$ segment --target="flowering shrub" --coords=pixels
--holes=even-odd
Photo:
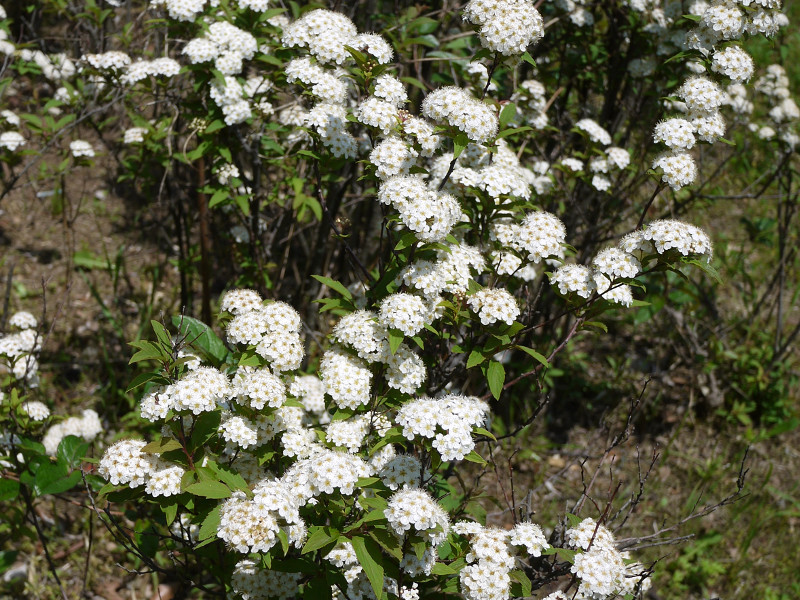
[[[106,501],[146,504],[159,547],[207,567],[193,585],[249,598],[403,598],[461,594],[469,600],[497,600],[559,585],[547,598],[605,598],[646,592],[651,571],[620,550],[604,514],[594,521],[567,514],[561,523],[538,524],[514,514],[507,530],[489,525],[451,476],[462,460],[485,467],[481,448],[494,442],[491,405],[527,378],[538,378],[574,337],[615,311],[645,305],[647,275],[698,268],[716,278],[709,235],[676,217],[691,203],[682,202],[720,150],[696,151],[696,145],[725,142],[727,107],[737,123],[754,110],[745,86],[757,67],[737,41],[747,35],[774,35],[786,22],[776,2],[613,2],[606,6],[568,0],[536,6],[531,0],[469,1],[458,16],[432,19],[411,8],[390,17],[382,1],[374,18],[291,3],[291,12],[262,0],[151,0],[144,18],[75,56],[15,46],[4,19],[0,49],[10,73],[36,83],[46,99],[38,114],[3,111],[4,195],[49,151],[62,157],[55,170],[62,194],[67,170],[90,168],[107,153],[117,161],[119,179],[174,217],[184,304],[190,304],[190,276],[200,281],[202,320],[177,315],[169,328],[153,320],[155,341],[135,340],[133,362],[156,366],[132,381],[144,426],[110,445],[97,465]],[[797,145],[795,122],[799,115],[780,68],[772,64],[755,87],[774,104],[757,136],[778,139],[787,153]],[[258,290],[227,282],[218,308],[224,341],[210,327],[214,258],[223,273]],[[78,18],[100,36],[122,16],[123,7],[103,9],[92,3]],[[96,416],[91,413],[51,434],[98,432]],[[160,570],[155,548],[120,538],[151,569]],[[43,407],[11,404],[34,420]],[[197,236],[196,257],[182,236]],[[595,30],[608,36],[607,47],[594,42]],[[17,378],[29,372],[12,363]]]

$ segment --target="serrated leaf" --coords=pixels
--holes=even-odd
[[[383,591],[384,570],[382,564],[382,557],[380,546],[370,538],[365,538],[360,536],[356,536],[351,539],[351,543],[354,549],[360,565],[366,574],[376,596],[377,600],[381,600]]]
[[[188,486],[185,491],[193,495],[214,499],[220,499],[229,498],[232,494],[231,490],[223,483],[216,481],[201,481]]]
[[[502,392],[505,379],[505,367],[499,362],[495,361],[491,361],[488,366],[486,372],[487,381],[490,389],[490,391],[495,399],[499,399]]]
[[[198,535],[199,540],[215,539],[220,521],[222,505],[220,504],[213,508],[206,516],[201,525]]]

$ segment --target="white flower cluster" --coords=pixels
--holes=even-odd
[[[401,271],[399,279],[406,285],[422,293],[424,297],[438,304],[438,297],[443,292],[454,294],[465,293],[474,272],[481,273],[486,269],[485,261],[479,249],[465,244],[447,244],[447,249],[437,249],[437,261],[419,260],[407,266]]]
[[[424,242],[443,241],[461,217],[462,212],[458,201],[450,194],[429,189],[422,178],[414,175],[402,176],[389,177],[379,188],[378,199],[382,204],[390,205],[398,211],[403,224],[416,234],[419,239]]]
[[[342,14],[322,9],[306,12],[301,18],[283,29],[282,43],[288,47],[305,47],[319,62],[342,64],[351,57],[344,46],[349,46],[366,52],[376,59],[379,64],[388,64],[394,55],[391,47],[381,36],[374,34],[359,34],[353,22]]]
[[[530,45],[543,37],[544,30],[542,18],[531,0],[470,0],[464,10],[464,17],[472,23],[479,26],[479,39],[484,47],[494,52],[509,56],[523,54]]]
[[[369,161],[376,166],[376,174],[380,179],[385,180],[396,175],[406,175],[415,164],[419,153],[411,146],[398,137],[393,137],[387,138],[377,145],[375,147],[370,154]]]
[[[737,113],[746,114],[752,111],[752,105],[744,97],[744,89],[729,88],[727,96],[718,85],[706,77],[699,75],[686,80],[676,93],[682,102],[672,102],[673,108],[689,113],[685,119],[669,119],[658,124],[654,134],[655,141],[667,144],[669,151],[658,156],[653,163],[653,168],[662,170],[662,181],[676,191],[692,183],[698,174],[694,159],[686,152],[694,145],[695,138],[713,144],[725,134],[725,122],[718,109],[724,103],[732,105]],[[689,7],[692,13],[701,16],[698,27],[687,32],[678,32],[672,40],[682,50],[698,50],[711,59],[711,71],[726,76],[735,84],[749,80],[754,70],[753,60],[741,46],[734,44],[717,48],[720,44],[741,38],[744,33],[772,35],[786,20],[784,15],[778,11],[779,3],[768,2],[753,9],[750,1],[739,3],[724,0],[695,2]],[[663,23],[657,26],[658,31],[665,31],[666,22],[675,22],[676,15],[671,14],[668,19],[664,14]],[[700,74],[706,70],[702,64],[695,62],[688,65],[694,72]]]
[[[586,133],[592,142],[605,146],[609,146],[612,142],[612,138],[608,131],[592,119],[585,118],[578,121],[575,125],[578,129]]]
[[[243,61],[252,59],[259,48],[257,42],[252,34],[226,21],[216,21],[211,24],[203,37],[193,39],[184,47],[183,52],[193,64],[214,61],[214,67],[226,76],[240,74],[243,69]]]
[[[627,556],[617,550],[613,536],[609,530],[591,518],[587,518],[566,532],[567,545],[572,548],[585,551],[576,553],[571,571],[579,579],[578,598],[602,598],[611,597],[618,594],[622,595],[649,589],[651,582],[647,573],[640,564],[636,563],[626,566],[625,561]]]
[[[490,106],[475,98],[462,88],[448,86],[430,92],[425,98],[422,104],[422,111],[425,116],[436,122],[444,122],[464,133],[470,140],[480,143],[486,142],[497,134],[499,123],[498,116]]]
[[[344,81],[331,72],[314,63],[307,56],[291,60],[286,66],[285,71],[288,83],[300,82],[306,85],[311,93],[323,103],[334,104],[344,104],[347,97],[347,87]]]
[[[492,240],[496,240],[503,246],[513,250],[529,261],[538,264],[542,259],[562,257],[566,234],[566,229],[560,219],[549,213],[541,211],[537,211],[526,214],[521,223],[498,222],[492,226],[490,234]]]
[[[379,316],[380,323],[387,328],[397,329],[407,336],[414,336],[425,326],[429,310],[423,300],[418,296],[405,293],[394,293],[385,298],[381,304]]]
[[[171,18],[179,21],[188,22],[194,21],[197,17],[205,8],[206,0],[151,0],[150,4],[154,7],[164,6],[168,14]]]
[[[748,81],[752,77],[754,70],[754,63],[752,57],[744,50],[738,46],[730,46],[717,51],[713,54],[711,67],[712,71],[725,75],[735,83],[743,83]]]
[[[264,479],[254,487],[252,499],[247,499],[241,492],[237,492],[222,504],[217,534],[232,549],[241,553],[266,552],[277,543],[279,531],[285,533],[289,542],[297,548],[301,547],[306,537],[306,527],[299,514],[299,508],[296,497],[282,480]]]
[[[369,311],[362,310],[343,317],[334,329],[333,335],[341,343],[354,349],[360,358],[368,362],[379,362],[387,364],[386,380],[390,387],[409,394],[415,392],[426,379],[426,370],[421,358],[410,349],[405,343],[401,343],[393,354],[390,350],[387,327],[403,326],[410,331],[411,323],[423,320],[420,328],[426,323],[431,322],[435,316],[429,305],[415,296],[404,294],[397,299],[390,300],[388,304],[398,303],[403,305],[406,316],[392,315],[386,310],[382,310],[382,318]],[[354,378],[357,372],[363,374],[362,380],[367,386],[366,375],[369,371],[364,363],[346,354],[333,360],[344,365],[356,366],[364,371],[351,372],[347,368],[345,372]],[[331,390],[338,395],[341,389],[335,370],[330,368]],[[354,398],[347,400],[342,398],[338,402],[352,402],[365,403]],[[357,363],[348,362],[350,358]],[[421,306],[421,312],[415,312]]]
[[[755,86],[757,91],[766,96],[771,107],[768,113],[770,124],[759,126],[754,123],[750,123],[751,130],[757,131],[759,136],[763,139],[771,139],[777,136],[790,150],[800,146],[800,138],[795,127],[800,118],[800,109],[790,94],[788,77],[783,66],[774,64],[767,67],[765,74],[758,79]],[[752,102],[749,107],[752,109]]]
[[[506,600],[510,594],[511,579],[509,574],[516,564],[516,556],[520,547],[525,548],[530,556],[537,557],[549,546],[540,527],[531,523],[520,523],[511,531],[493,527],[486,528],[477,523],[464,521],[453,525],[453,531],[470,539],[470,550],[466,557],[468,564],[459,574],[462,592],[467,600]]]
[[[167,57],[163,57],[152,60],[138,60],[128,65],[120,78],[121,82],[127,85],[132,85],[150,76],[170,78],[179,74],[181,68],[179,63],[174,59]]]
[[[379,470],[378,475],[386,486],[393,490],[395,490],[407,487],[420,486],[429,477],[429,473],[422,465],[418,459],[411,455],[404,454],[396,456],[390,460]]]
[[[43,421],[49,417],[50,411],[48,407],[43,403],[39,401],[29,401],[22,404],[21,408],[28,417],[35,421]]]
[[[304,348],[300,333],[302,323],[297,311],[284,302],[272,302],[265,305],[260,303],[244,305],[237,309],[238,314],[228,323],[226,332],[229,340],[233,343],[254,346],[257,354],[268,361],[273,372],[280,372],[299,368],[304,355]],[[223,299],[223,308],[227,300]]]
[[[127,485],[132,488],[145,486],[145,492],[152,496],[171,496],[181,492],[181,480],[185,472],[183,468],[177,465],[172,465],[153,454],[142,452],[146,442],[139,440],[122,440],[108,448],[101,459],[98,468],[98,473],[107,480],[114,485]]]
[[[73,140],[69,145],[72,156],[76,158],[85,157],[90,158],[95,156],[95,152],[91,144],[84,140]]]
[[[145,136],[147,134],[148,128],[140,127],[127,128],[123,134],[123,144],[131,144],[140,143],[144,142]]]
[[[55,456],[58,447],[63,438],[69,435],[80,437],[89,442],[93,441],[96,437],[103,429],[99,416],[93,409],[86,409],[82,411],[81,417],[70,417],[65,420],[50,427],[42,440],[42,442],[48,455]]]
[[[478,314],[483,325],[487,325],[502,321],[511,326],[519,314],[520,310],[515,298],[505,289],[497,288],[483,288],[467,298],[467,303],[472,310]]]
[[[351,355],[340,348],[335,347],[325,352],[320,363],[320,375],[325,391],[333,400],[338,407],[354,409],[369,402],[372,373],[364,361]]]
[[[10,327],[20,330],[0,337],[0,372],[10,372],[17,380],[26,380],[29,387],[36,387],[38,383],[38,364],[37,355],[41,348],[41,337],[36,330],[37,320],[32,314],[26,311],[20,311],[11,316],[8,323]]]
[[[450,395],[434,399],[425,397],[409,401],[398,409],[396,420],[397,424],[403,427],[403,434],[409,441],[418,436],[433,440],[432,445],[440,454],[443,461],[460,460],[474,449],[475,443],[472,437],[472,428],[484,425],[489,414],[489,407],[487,403],[477,398],[457,395]]]
[[[110,51],[102,54],[88,54],[83,56],[81,60],[87,63],[96,69],[101,71],[110,70],[120,71],[131,64],[131,58],[123,52],[117,51]]]
[[[5,131],[0,134],[0,148],[4,148],[12,152],[16,151],[17,149],[25,144],[25,138],[19,132],[13,131]]]
[[[535,173],[521,164],[516,154],[502,138],[492,153],[480,145],[470,144],[458,158],[447,185],[448,190],[453,191],[471,187],[482,190],[497,203],[501,204],[508,198],[530,199],[532,185],[539,194],[549,189],[551,182],[547,175]],[[454,156],[449,152],[435,159],[430,172],[435,180],[442,181]]]
[[[297,588],[300,578],[300,573],[287,573],[274,570],[260,568],[258,560],[244,559],[237,563],[231,578],[231,585],[236,593],[244,600],[267,600],[271,599],[288,600],[295,597],[297,593]]]
[[[683,256],[694,255],[706,256],[709,263],[712,257],[712,244],[707,234],[701,229],[693,225],[675,220],[657,220],[647,225],[644,229],[631,233],[620,241],[619,247],[626,252],[631,253],[637,251],[647,254],[654,251],[661,254],[675,248]]]
[[[403,537],[411,530],[425,541],[433,546],[437,546],[445,540],[449,532],[450,527],[448,515],[430,494],[422,489],[414,487],[407,487],[393,494],[389,500],[385,513],[389,526],[398,537]]]
[[[544,129],[548,124],[548,119],[545,112],[547,105],[547,97],[546,90],[543,84],[536,80],[530,79],[522,82],[517,90],[512,94],[511,101],[514,102],[521,115],[522,123],[531,127],[536,130]]]

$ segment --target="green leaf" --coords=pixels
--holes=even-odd
[[[310,527],[310,534],[306,542],[301,551],[301,554],[306,554],[315,550],[322,548],[327,545],[335,543],[338,539],[339,535],[339,531],[331,527],[315,526]]]
[[[608,332],[607,326],[603,323],[599,321],[587,321],[582,325],[585,327],[590,327],[598,329],[606,333]]]
[[[349,300],[353,300],[353,295],[344,285],[337,281],[330,278],[319,275],[312,275],[312,277],[321,283],[334,290],[345,298]]]
[[[487,381],[491,392],[495,399],[499,399],[501,393],[503,389],[503,385],[505,380],[505,370],[503,365],[499,362],[495,361],[491,361],[488,366],[486,373]]]
[[[73,253],[73,265],[78,268],[83,268],[88,270],[97,269],[101,269],[105,270],[109,268],[109,264],[107,260],[96,256],[89,251],[84,250]]]
[[[0,573],[5,572],[15,561],[19,551],[0,551]]]
[[[483,353],[477,350],[473,350],[470,354],[467,361],[467,369],[471,368],[484,362],[486,358]]]
[[[203,413],[196,419],[193,432],[190,439],[192,448],[197,448],[203,445],[209,439],[218,432],[221,419],[221,410],[216,410]]]
[[[228,189],[217,189],[213,194],[209,200],[208,204],[208,208],[212,208],[228,199],[230,195]]]
[[[74,468],[78,467],[89,448],[89,444],[79,437],[73,435],[69,435],[62,439],[58,446],[56,455],[59,463],[62,463],[69,467]]]
[[[512,102],[508,102],[503,108],[500,112],[499,117],[499,124],[501,129],[504,129],[509,122],[513,119],[516,113],[516,105]]]
[[[505,138],[505,137],[519,133],[532,130],[531,126],[523,126],[518,128],[508,129],[503,131],[498,134],[497,139]]]
[[[163,324],[156,320],[151,320],[151,325],[158,339],[165,347],[170,348],[172,344],[171,336],[166,329]]]
[[[168,526],[172,524],[175,519],[177,515],[178,507],[178,502],[171,502],[173,503],[162,505],[161,508],[164,514],[166,523]]]
[[[68,474],[66,465],[58,463],[56,464],[44,464],[39,467],[34,478],[33,487],[34,492],[38,496],[61,493],[67,491],[76,485],[80,479],[80,471],[74,471],[70,474]]]
[[[380,546],[370,538],[366,538],[359,536],[355,536],[350,540],[354,549],[359,562],[371,584],[377,600],[381,600],[383,592],[383,588],[384,570],[382,564],[382,556]]]
[[[2,478],[4,479],[0,479],[0,502],[5,501],[11,501],[15,499],[19,493],[20,485],[18,481]]]
[[[473,431],[475,434],[482,435],[494,441],[497,441],[495,436],[491,432],[484,428],[478,427],[476,427]]]
[[[178,441],[173,438],[163,437],[161,439],[148,443],[140,451],[156,454],[160,454],[169,451],[181,449],[182,445]]]
[[[201,525],[198,536],[198,540],[214,539],[216,535],[220,521],[222,504],[220,504],[213,508],[206,516]]]
[[[169,384],[169,381],[164,378],[159,372],[147,372],[137,375],[131,382],[126,391],[129,392],[151,381],[157,381],[157,383],[164,385]]]
[[[399,347],[403,341],[404,337],[402,333],[395,329],[391,328],[388,331],[388,338],[390,345],[390,352],[394,355]]]
[[[214,132],[225,127],[224,121],[217,119],[212,122],[203,130],[203,134],[209,134]]]
[[[487,461],[482,457],[474,450],[473,450],[465,456],[464,459],[471,462],[484,466],[488,465]]]
[[[697,267],[705,273],[713,278],[718,284],[722,284],[723,282],[722,278],[718,270],[705,261],[696,259],[688,258],[683,258],[682,261],[683,263],[692,265]]]
[[[169,359],[169,357],[160,346],[145,340],[140,340],[135,342],[131,342],[128,344],[141,349],[133,355],[128,364],[132,364],[146,360],[151,360],[164,361]]]
[[[458,573],[457,570],[444,563],[436,562],[432,569],[432,574],[442,576],[450,575],[454,575]]]
[[[544,366],[549,367],[548,361],[546,357],[540,353],[530,348],[523,346],[516,346],[516,348],[523,351],[532,357]]]
[[[532,589],[532,585],[530,580],[524,572],[520,570],[514,570],[509,573],[512,580],[518,584],[519,590],[515,592],[514,588],[516,587],[512,582],[512,595],[516,597],[527,597],[531,596]]]
[[[224,484],[218,481],[202,481],[188,486],[185,491],[191,494],[207,498],[218,499],[228,498],[232,494],[230,489]]]
[[[469,138],[463,133],[459,133],[454,139],[454,158],[458,158],[460,155],[470,142]]]
[[[172,319],[173,324],[192,346],[199,349],[207,355],[217,367],[223,363],[228,353],[228,351],[224,343],[208,325],[192,317],[175,315]]]

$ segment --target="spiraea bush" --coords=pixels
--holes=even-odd
[[[126,503],[138,517],[135,536],[107,510],[103,521],[142,570],[177,574],[198,594],[245,598],[417,599],[445,595],[475,600],[640,597],[650,588],[652,567],[639,562],[614,535],[641,498],[613,511],[613,496],[590,517],[567,513],[556,523],[535,523],[532,511],[508,510],[502,523],[487,523],[485,506],[458,473],[481,473],[495,443],[492,408],[513,399],[529,418],[505,427],[529,425],[548,405],[546,377],[554,361],[585,331],[605,332],[605,319],[649,306],[647,286],[671,278],[720,277],[712,263],[712,237],[687,217],[705,188],[724,177],[734,130],[775,144],[787,165],[798,141],[797,110],[781,65],[757,65],[742,45],[749,37],[777,35],[788,22],[774,0],[558,2],[472,0],[456,10],[424,10],[407,2],[332,2],[330,7],[250,0],[109,0],[80,4],[51,0],[2,20],[3,91],[20,108],[2,110],[3,196],[31,182],[51,181],[66,202],[68,176],[111,167],[126,196],[159,223],[179,270],[182,313],[167,323],[152,320],[153,338],[128,341],[137,349],[130,362],[147,367],[128,387],[138,397],[133,425],[109,437],[94,474],[83,479],[92,504]],[[58,465],[61,484],[38,493],[63,493],[81,479],[74,468],[77,438],[45,442],[40,458],[17,456],[14,433],[3,444],[14,456],[4,464],[18,491]],[[48,410],[15,394],[3,417],[26,426]],[[55,433],[92,439],[99,431],[93,413]],[[13,361],[34,351],[7,343],[14,378],[31,378]],[[53,447],[70,460],[48,462]],[[220,289],[219,311],[213,320],[212,302]],[[23,516],[33,509],[28,491]]]

